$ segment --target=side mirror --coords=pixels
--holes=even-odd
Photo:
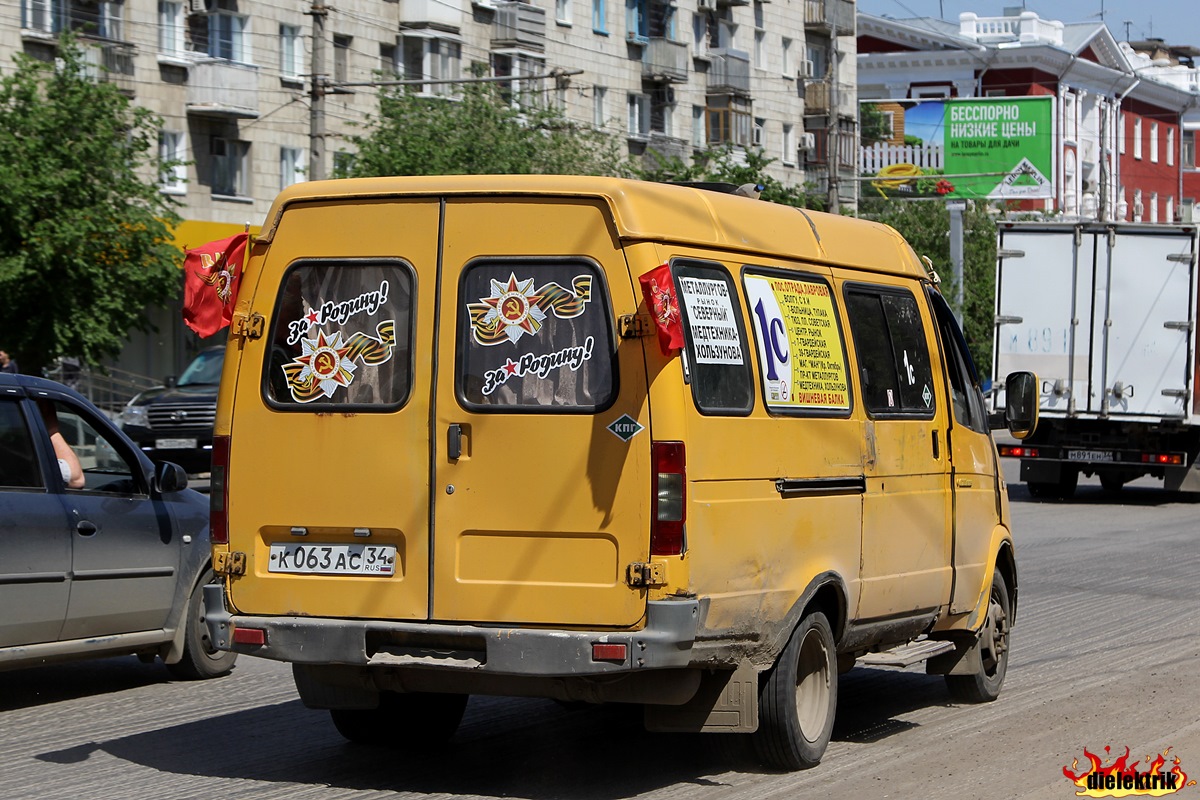
[[[177,385],[177,376],[173,375],[167,375],[164,379],[164,385],[169,388],[175,388]]]
[[[1039,414],[1039,383],[1036,375],[1032,372],[1020,371],[1008,375],[1005,382],[1006,404],[1004,414],[1007,428],[1014,438],[1021,440],[1030,437],[1037,427]]]
[[[181,491],[188,487],[188,475],[179,465],[169,462],[163,462],[157,465],[155,472],[155,487],[160,494],[168,494]]]

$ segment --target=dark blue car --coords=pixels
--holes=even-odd
[[[0,610],[0,668],[22,667],[58,660],[134,653],[146,660],[159,656],[176,677],[194,679],[226,674],[232,667],[235,655],[213,649],[203,622],[202,587],[213,579],[210,561],[208,497],[187,488],[187,474],[172,463],[153,464],[108,418],[84,398],[62,384],[31,376],[0,374]]]

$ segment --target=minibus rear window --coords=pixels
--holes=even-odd
[[[602,273],[590,261],[532,259],[519,261],[478,261],[464,268],[459,288],[457,374],[459,399],[468,408],[512,412],[596,412],[608,407],[616,398],[615,351],[607,289]]]
[[[311,411],[336,410],[388,411],[400,407],[408,400],[412,379],[411,351],[413,298],[412,268],[400,261],[321,260],[296,263],[290,267],[283,280],[275,311],[264,388],[269,403],[274,408]]]

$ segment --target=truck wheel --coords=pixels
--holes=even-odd
[[[980,657],[981,669],[973,675],[946,675],[945,679],[950,693],[957,701],[974,703],[989,702],[998,698],[1006,673],[1010,646],[1010,596],[1002,573],[997,568],[994,572],[985,622],[973,647],[977,649]]]
[[[1118,495],[1126,482],[1123,476],[1118,473],[1106,472],[1100,472],[1098,476],[1102,487],[1105,493],[1109,495]]]
[[[204,622],[203,587],[214,581],[214,574],[211,568],[207,568],[193,589],[183,616],[182,624],[186,626],[182,659],[178,662],[165,665],[172,676],[182,680],[195,680],[212,678],[227,674],[231,671],[237,658],[237,653],[219,650],[213,646],[207,627]]]
[[[335,727],[343,737],[354,743],[392,747],[427,747],[444,743],[452,737],[461,722],[469,696],[463,694],[381,692],[379,706],[374,709],[331,709],[330,714]]]
[[[761,680],[759,694],[760,718],[758,730],[752,735],[759,759],[768,766],[788,770],[806,769],[819,764],[831,738],[837,699],[837,671],[835,644],[831,627],[824,613],[814,612],[804,618],[794,632],[774,667]]]

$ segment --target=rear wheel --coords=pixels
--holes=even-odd
[[[237,658],[237,653],[216,649],[211,641],[208,629],[204,622],[203,587],[216,579],[210,567],[203,574],[191,593],[182,623],[186,626],[182,659],[175,664],[167,664],[167,668],[174,677],[185,680],[205,679],[224,675],[231,671]]]
[[[469,696],[460,694],[381,692],[379,707],[372,709],[334,709],[330,711],[332,720],[339,733],[348,740],[355,743],[393,747],[416,747],[442,744],[451,738],[461,722]]]
[[[998,697],[1006,674],[1009,652],[1011,607],[1009,591],[1001,572],[997,569],[994,573],[985,623],[973,647],[978,649],[981,667],[974,675],[945,675],[946,682],[952,696],[958,701],[976,703],[993,701]]]
[[[813,612],[802,620],[773,668],[761,681],[759,695],[760,717],[758,730],[753,734],[755,747],[760,759],[769,766],[790,770],[806,769],[819,764],[831,738],[837,699],[837,668],[834,638],[830,624],[822,612]]]

